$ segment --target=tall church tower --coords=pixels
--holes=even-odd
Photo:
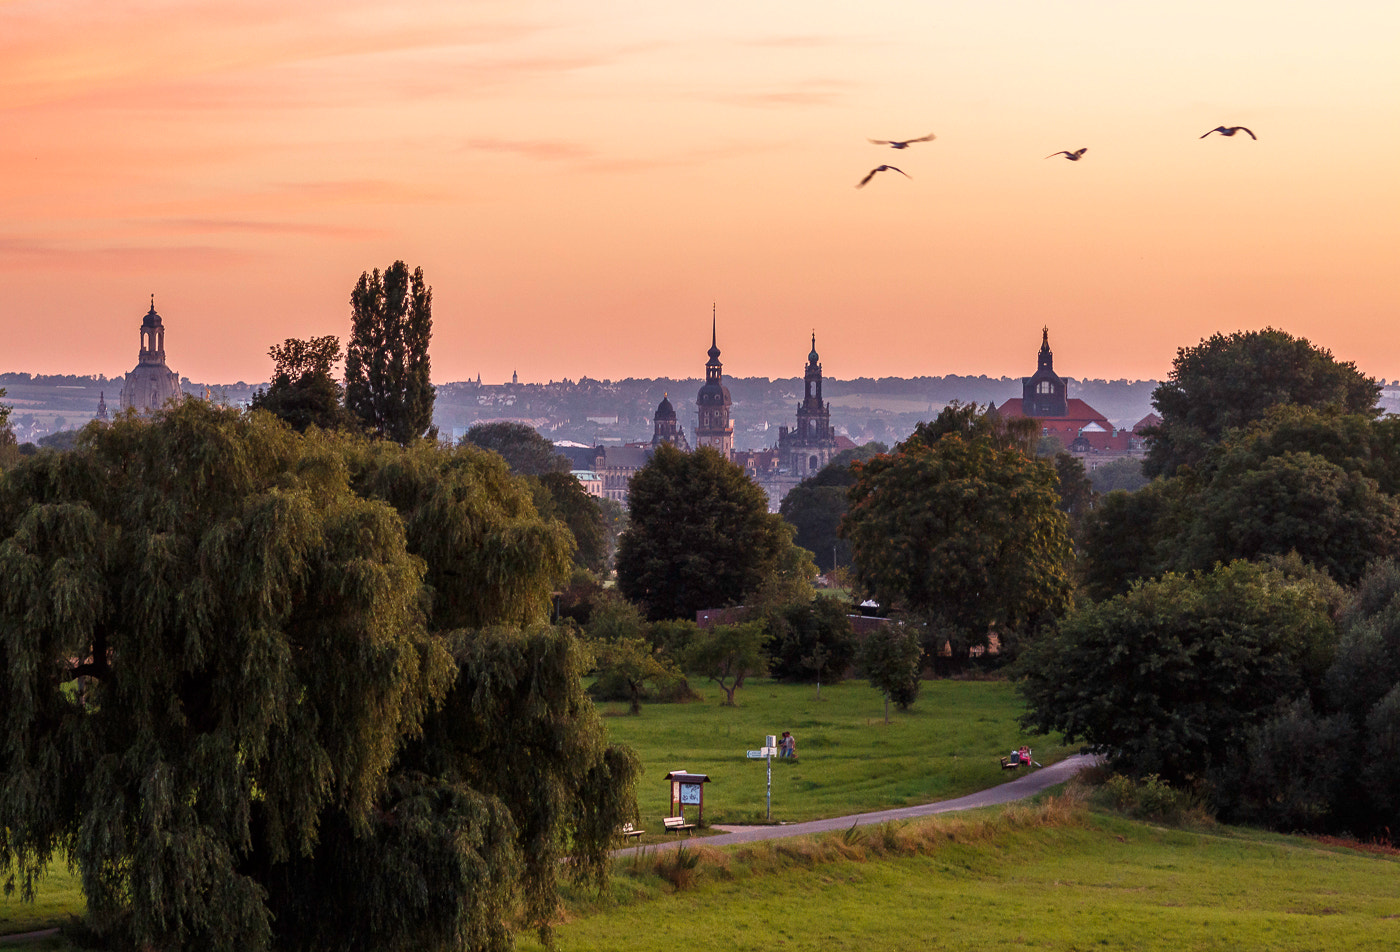
[[[1048,343],[1048,326],[1043,331],[1042,344],[1038,356],[1038,369],[1034,375],[1023,380],[1022,412],[1027,416],[1039,418],[1046,417],[1063,417],[1067,415],[1067,388],[1064,380],[1056,374],[1053,368],[1053,355]]]
[[[706,364],[706,381],[697,394],[698,425],[695,431],[697,448],[708,447],[715,449],[726,459],[732,459],[733,449],[733,427],[730,415],[732,400],[729,391],[722,383],[722,368],[716,333],[716,320],[712,311],[712,345],[708,352],[709,359]]]
[[[183,396],[179,383],[179,375],[166,365],[165,360],[163,320],[155,310],[153,296],[150,309],[143,319],[140,331],[141,346],[136,367],[126,375],[120,396],[120,406],[122,410],[134,408],[140,413],[148,413],[161,409],[169,400],[180,400]]]
[[[793,430],[782,427],[779,434],[780,458],[790,474],[805,478],[813,475],[828,463],[835,453],[836,442],[834,429],[830,423],[830,405],[822,401],[822,367],[815,345],[815,336],[813,332],[811,349],[805,371],[805,395],[797,410],[797,427]]]

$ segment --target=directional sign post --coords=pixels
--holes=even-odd
[[[778,748],[773,744],[775,737],[769,734],[766,738],[767,743],[758,750],[747,750],[747,759],[767,759],[767,780],[766,813],[767,819],[771,822],[771,797],[772,775],[771,767],[772,757],[777,754]]]

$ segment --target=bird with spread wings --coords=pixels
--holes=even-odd
[[[1231,127],[1219,126],[1198,137],[1202,139],[1214,133],[1219,133],[1223,136],[1230,137],[1241,131],[1249,135],[1251,139],[1257,140],[1257,136],[1247,127],[1239,126]]]
[[[908,148],[912,144],[921,142],[932,141],[937,137],[933,134],[929,134],[923,137],[906,140],[882,140],[868,139],[871,144],[887,145],[894,149],[900,150]]]
[[[884,171],[895,171],[907,177],[913,178],[899,168],[888,165],[880,165],[869,172],[855,187],[860,188],[866,184],[878,173]]]

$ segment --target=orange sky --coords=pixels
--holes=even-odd
[[[118,374],[131,369],[150,292],[166,322],[170,366],[197,381],[265,380],[268,346],[285,338],[348,333],[348,294],[360,272],[401,259],[423,267],[434,290],[434,379],[701,376],[714,301],[726,374],[798,376],[815,328],[827,375],[1030,374],[1042,324],[1049,324],[1059,372],[1080,377],[1162,377],[1176,350],[1214,332],[1274,325],[1309,338],[1379,378],[1400,374],[1400,5],[1393,2],[1004,2],[720,0],[688,5],[636,0],[300,1],[0,0],[0,310],[5,342],[0,370]],[[938,140],[896,152],[865,141],[932,133]],[[1197,137],[1220,124],[1250,126],[1260,138]],[[860,191],[852,186],[878,163],[899,165],[912,179],[885,172]],[[1080,163],[1044,155],[1088,146]]]

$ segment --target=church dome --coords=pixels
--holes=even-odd
[[[677,419],[677,415],[667,395],[663,395],[663,399],[656,409],[655,416],[656,420],[673,420]]]

